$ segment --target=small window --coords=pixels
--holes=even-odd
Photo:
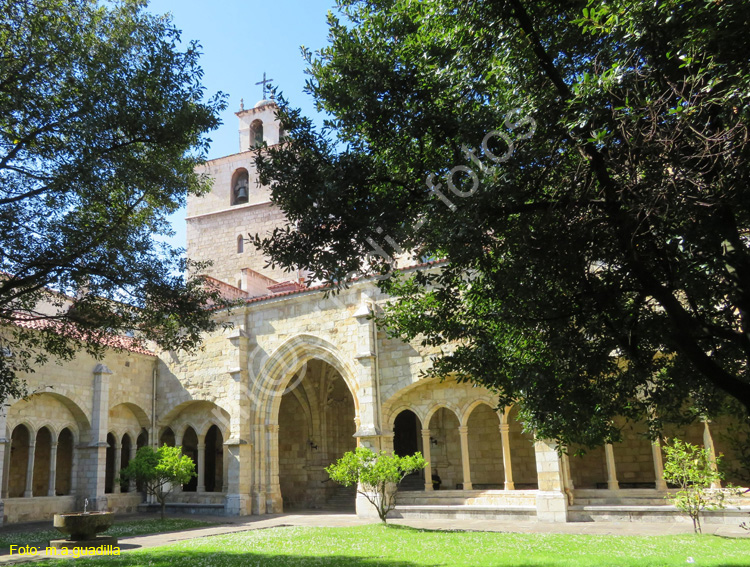
[[[261,147],[263,143],[263,124],[261,120],[257,119],[251,123],[250,128],[250,149]]]
[[[237,236],[237,253],[243,253],[244,251],[244,240],[242,235]]]
[[[232,177],[231,201],[231,205],[235,205],[247,203],[249,199],[249,175],[246,169],[242,168],[236,171]]]
[[[239,289],[242,289],[242,281],[243,280],[239,279],[237,281],[237,286],[235,286]]]

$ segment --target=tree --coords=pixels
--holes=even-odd
[[[347,452],[338,460],[325,469],[333,481],[348,487],[353,485],[357,487],[357,492],[365,497],[375,508],[381,521],[387,524],[387,514],[395,508],[398,484],[407,475],[423,469],[427,463],[419,452],[409,456],[399,456],[394,453],[381,452],[376,453],[366,447],[359,447],[354,451]]]
[[[199,194],[209,189],[207,180],[193,171],[209,147],[206,133],[219,125],[218,112],[226,105],[221,94],[204,101],[198,45],[192,42],[181,51],[180,34],[167,18],[145,13],[146,0],[117,0],[103,4],[94,0],[0,0],[0,326],[0,348],[0,399],[24,394],[16,376],[51,356],[69,360],[80,348],[100,356],[105,346],[119,343],[106,337],[119,334],[135,334],[135,340],[155,340],[166,349],[192,348],[200,342],[200,334],[217,325],[205,305],[221,303],[217,291],[207,286],[199,275],[204,266],[191,265],[192,278],[181,275],[188,262],[157,238],[172,232],[166,217],[180,207],[188,193]]]
[[[161,507],[161,519],[165,518],[166,501],[175,487],[187,483],[195,476],[195,464],[189,456],[182,454],[182,447],[172,447],[165,445],[156,450],[149,446],[145,446],[138,449],[135,458],[130,461],[127,466],[120,471],[120,479],[126,482],[133,480],[143,485],[147,494],[155,496]]]
[[[709,450],[674,438],[671,444],[664,444],[663,447],[666,457],[664,465],[664,479],[678,488],[678,492],[667,496],[676,506],[690,517],[693,523],[695,533],[701,533],[701,527],[700,516],[705,509],[714,510],[724,508],[724,492],[720,490],[711,490],[712,484],[721,480],[722,476],[718,471],[717,467],[720,459],[718,455],[713,464]]]
[[[289,141],[258,156],[261,181],[271,185],[273,201],[285,211],[293,226],[254,240],[279,266],[307,269],[337,290],[354,274],[377,276],[382,289],[398,299],[387,306],[382,323],[392,336],[436,346],[451,343],[457,346],[436,359],[431,374],[475,381],[497,392],[502,405],[519,403],[524,421],[539,436],[588,446],[619,439],[615,416],[648,420],[655,435],[665,421],[683,421],[724,411],[731,399],[745,418],[750,407],[750,213],[749,60],[750,38],[743,23],[750,17],[750,4],[739,0],[718,2],[665,0],[660,2],[507,0],[491,2],[380,0],[339,0],[337,14],[329,14],[330,45],[316,53],[305,51],[311,77],[306,88],[329,118],[320,130],[282,97],[279,115]],[[393,261],[402,250],[416,258],[446,260],[437,266],[399,273]]]

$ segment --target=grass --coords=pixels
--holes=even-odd
[[[735,567],[750,565],[750,539],[731,539],[708,535],[652,536],[647,537],[431,531],[398,526],[369,525],[345,528],[284,527],[194,539],[162,547],[126,552],[121,555],[78,560],[77,567],[169,567],[177,563],[196,567],[297,567],[361,565],[366,567],[505,566],[521,567],[638,566],[681,566],[685,565]],[[65,560],[57,560],[47,565],[59,567],[71,565]]]
[[[153,519],[126,521],[117,523],[101,535],[109,535],[117,537],[124,537],[169,532],[212,526],[217,524],[208,522],[190,519],[167,518],[163,520],[157,518]],[[7,554],[11,545],[39,547],[46,547],[51,539],[60,539],[65,536],[55,529],[50,529],[37,529],[21,532],[0,533],[0,549],[3,554]]]

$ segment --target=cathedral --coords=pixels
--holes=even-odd
[[[260,146],[277,144],[284,136],[271,99],[239,110],[239,153],[209,161],[200,169],[214,180],[211,193],[187,200],[187,253],[195,261],[212,260],[207,276],[229,298],[241,300],[241,307],[216,312],[220,330],[206,337],[202,349],[194,353],[149,351],[116,336],[102,361],[81,354],[71,362],[45,364],[26,377],[32,395],[22,400],[9,400],[0,415],[0,475],[2,519],[7,523],[51,519],[53,513],[81,510],[86,498],[90,509],[129,512],[154,508],[132,483],[120,482],[118,473],[143,445],[177,445],[196,462],[197,477],[176,491],[168,509],[218,515],[266,514],[309,509],[352,511],[363,517],[378,517],[364,498],[329,481],[324,468],[358,445],[405,455],[420,450],[429,464],[425,470],[403,480],[395,517],[498,518],[538,522],[630,520],[683,521],[666,499],[662,448],[646,436],[643,424],[623,422],[624,441],[576,456],[573,448],[561,456],[554,443],[533,437],[518,419],[517,407],[500,408],[492,392],[471,384],[421,378],[435,352],[417,344],[388,339],[371,318],[385,299],[373,281],[363,277],[336,296],[306,279],[306,273],[276,270],[247,240],[247,234],[264,234],[286,222],[283,213],[269,200],[269,190],[258,183],[253,159]],[[673,430],[669,434],[729,456],[726,421],[704,422]],[[750,509],[749,497],[722,511],[708,513],[707,521],[737,523]],[[405,266],[405,270],[440,269],[439,263]]]

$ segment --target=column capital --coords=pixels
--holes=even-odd
[[[265,429],[269,432],[273,433],[277,433],[278,432],[280,427],[279,424],[267,424]]]
[[[431,433],[430,429],[426,428],[422,428],[421,431],[421,435],[423,436],[427,436],[431,435]]]
[[[468,426],[464,425],[465,426],[459,426],[458,429],[460,435],[464,435],[468,434]]]

